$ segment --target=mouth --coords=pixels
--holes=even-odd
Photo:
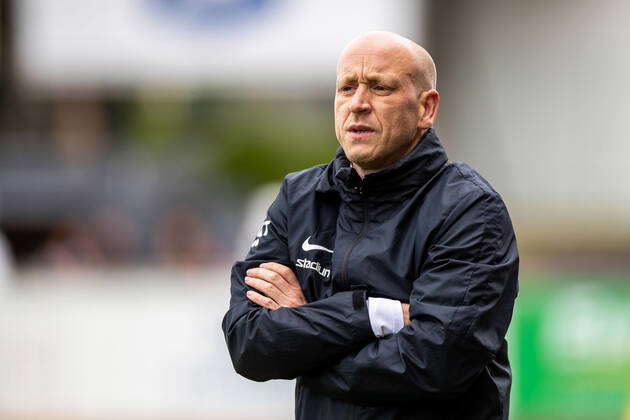
[[[347,131],[352,137],[357,138],[361,138],[366,137],[375,132],[375,130],[370,127],[366,125],[358,124],[353,124],[348,127]]]

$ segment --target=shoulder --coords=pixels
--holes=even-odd
[[[283,181],[275,199],[269,207],[268,212],[269,217],[276,221],[274,225],[285,226],[291,212],[294,211],[297,205],[302,202],[306,202],[305,197],[313,192],[328,164],[320,164],[304,170],[287,174]]]
[[[485,178],[467,164],[462,162],[450,162],[445,165],[445,169],[440,183],[454,199],[459,200],[467,196],[478,196],[493,197],[500,200],[500,196]]]
[[[330,164],[328,162],[324,164],[319,164],[303,170],[287,174],[284,179],[283,186],[288,197],[295,199],[314,192],[318,184],[325,175],[327,169]]]
[[[497,223],[509,223],[509,214],[501,196],[485,178],[467,164],[460,162],[449,162],[445,166],[439,178],[429,193],[428,201],[438,203],[439,209],[434,206],[433,210],[440,214],[443,222],[462,222],[471,221]]]
[[[471,258],[479,258],[484,255],[487,263],[493,263],[500,260],[516,245],[516,239],[509,213],[501,196],[484,177],[465,163],[456,162],[447,164],[444,175],[443,189],[435,199],[439,198],[448,204],[442,208],[441,218],[436,237],[440,241],[458,243],[463,240],[475,244],[477,250],[469,249]]]

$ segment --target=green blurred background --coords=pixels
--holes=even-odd
[[[612,419],[627,418],[630,407],[630,357],[628,349],[630,344],[630,330],[627,323],[630,318],[630,291],[626,277],[601,275],[567,277],[563,275],[538,277],[526,274],[521,277],[522,286],[509,336],[511,362],[513,367],[514,381],[512,399],[513,417],[523,419]]]
[[[338,145],[334,135],[332,107],[336,57],[345,43],[364,31],[387,28],[424,44],[436,60],[442,102],[436,128],[452,160],[464,160],[483,174],[504,197],[516,228],[521,256],[520,292],[508,338],[514,374],[511,419],[630,419],[630,138],[626,116],[630,107],[629,5],[621,1],[398,1],[386,4],[378,1],[199,0],[181,1],[149,0],[0,0],[0,337],[0,417],[9,419],[106,418],[292,418],[292,383],[281,381],[258,385],[236,377],[227,358],[219,324],[228,302],[228,269],[233,260],[243,255],[284,175],[332,159]]]

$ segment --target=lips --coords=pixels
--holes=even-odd
[[[361,124],[353,124],[348,127],[347,131],[348,131],[352,133],[362,134],[367,133],[371,133],[375,131],[374,129],[369,126]]]

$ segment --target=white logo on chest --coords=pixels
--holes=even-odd
[[[315,271],[319,274],[324,277],[330,277],[330,269],[322,267],[320,263],[315,261],[310,260],[305,258],[306,259],[298,259],[296,262],[296,266],[302,268],[311,269]]]
[[[321,266],[320,262],[309,260],[311,259],[304,258],[296,260],[296,266],[302,268],[310,269],[315,271],[322,276],[326,278],[330,276],[330,268],[326,268]],[[305,251],[322,251],[330,253],[333,253],[334,251],[323,246],[315,244],[309,243],[311,236],[308,236],[302,244],[302,249]]]
[[[326,252],[333,253],[334,251],[324,247],[323,246],[309,243],[310,237],[310,236],[305,239],[305,240],[302,245],[302,249],[305,251],[321,250]]]

